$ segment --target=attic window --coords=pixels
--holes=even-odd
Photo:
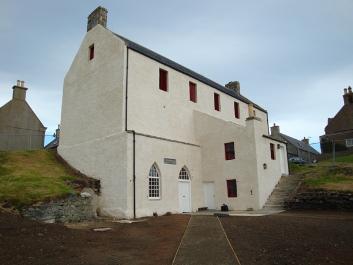
[[[92,44],[89,48],[89,60],[92,60],[94,57],[94,44]]]
[[[239,107],[239,103],[238,102],[234,102],[234,112],[235,118],[239,119],[240,115]]]
[[[216,93],[214,93],[214,108],[216,111],[220,111],[220,95]]]
[[[196,84],[192,82],[189,82],[189,89],[190,101],[194,102],[195,104],[197,101],[197,93]]]
[[[164,91],[168,91],[168,73],[167,71],[163,69],[159,69],[159,89]]]

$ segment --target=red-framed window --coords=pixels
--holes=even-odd
[[[237,197],[237,183],[236,179],[229,179],[231,180],[227,180],[227,187],[228,197]]]
[[[92,44],[89,48],[89,60],[92,60],[93,59],[95,54],[94,51],[94,44]]]
[[[218,111],[220,111],[220,95],[216,93],[214,93],[214,109]]]
[[[195,83],[191,82],[189,82],[189,91],[190,101],[194,102],[195,104],[197,101],[197,88]]]
[[[225,149],[225,159],[227,160],[231,160],[235,159],[235,153],[234,142],[224,143]]]
[[[234,102],[234,112],[235,118],[239,119],[240,117],[239,103],[238,102]]]
[[[164,91],[168,91],[168,73],[167,71],[163,69],[159,69],[159,89]]]
[[[275,144],[271,143],[270,142],[270,147],[271,159],[274,160],[276,159],[275,146]]]

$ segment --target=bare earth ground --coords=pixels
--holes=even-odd
[[[139,223],[129,224],[114,223],[109,220],[85,224],[74,225],[75,229],[56,224],[43,224],[25,219],[13,214],[0,212],[0,265],[17,264],[48,264],[52,265],[61,264],[69,265],[84,264],[106,265],[115,264],[171,264],[190,217],[186,215],[176,215],[151,218]],[[313,265],[328,264],[353,264],[353,213],[342,212],[306,211],[293,211],[276,215],[259,217],[227,217],[221,218],[221,222],[242,265],[257,264],[265,265],[270,264],[278,264],[282,265],[291,264]],[[93,232],[92,227],[112,227],[113,230],[105,232]]]
[[[227,217],[221,219],[223,226],[232,245],[235,250],[242,265],[259,264],[263,265],[272,264],[278,264],[282,265],[291,264],[313,265],[328,264],[342,264],[346,265],[353,264],[353,213],[345,212],[301,211],[293,211],[276,215],[257,217],[237,217],[233,218]]]
[[[61,264],[69,265],[84,264],[100,265],[121,264],[171,264],[190,217],[186,215],[177,215],[149,218],[145,221],[131,224],[112,223],[110,220],[99,223],[95,223],[88,227],[78,225],[76,230],[57,224],[44,224],[28,220],[12,214],[0,212],[0,264],[4,265],[25,264],[48,264],[52,265]],[[103,232],[93,232],[91,227],[112,227],[114,230]]]

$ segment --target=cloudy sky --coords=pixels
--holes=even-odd
[[[52,134],[60,120],[60,115],[63,79],[86,32],[86,22],[88,14],[100,4],[108,9],[108,27],[113,31],[145,46],[222,84],[235,80],[241,81],[241,93],[268,110],[270,124],[275,122],[281,126],[281,132],[297,138],[310,137],[312,143],[318,142],[318,137],[322,134],[328,118],[334,115],[342,105],[343,88],[353,84],[353,0],[292,0],[224,1],[204,0],[196,1],[180,0],[176,1],[158,0],[141,1],[135,0],[118,1],[70,0],[53,1],[41,0],[22,1],[14,0],[0,0],[0,106],[10,100],[12,91],[11,87],[17,79],[24,80],[29,89],[27,100],[47,128],[47,134]]]

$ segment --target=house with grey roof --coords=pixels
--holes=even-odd
[[[284,134],[280,132],[280,128],[278,125],[274,124],[270,129],[271,129],[271,136],[276,139],[283,141],[287,143],[287,155],[288,159],[292,157],[298,157],[308,162],[312,162],[315,160],[317,160],[320,153],[312,147],[311,147],[309,143],[309,139],[305,138],[305,137],[301,140],[296,139],[290,136]]]
[[[220,209],[223,204],[227,204],[230,210],[261,209],[282,176],[288,174],[286,144],[268,136],[268,112],[241,94],[239,82],[231,82],[224,86],[155,52],[113,32],[107,28],[107,9],[99,7],[88,16],[87,32],[64,79],[60,133],[58,154],[80,172],[100,180],[102,190],[98,200],[99,214],[125,218],[148,216],[156,214],[192,212],[202,209]]]
[[[46,128],[32,109],[26,100],[26,93],[27,89],[24,85],[24,81],[18,80],[16,85],[13,88],[13,96],[11,100],[0,108],[0,150],[31,150],[43,148]]]

